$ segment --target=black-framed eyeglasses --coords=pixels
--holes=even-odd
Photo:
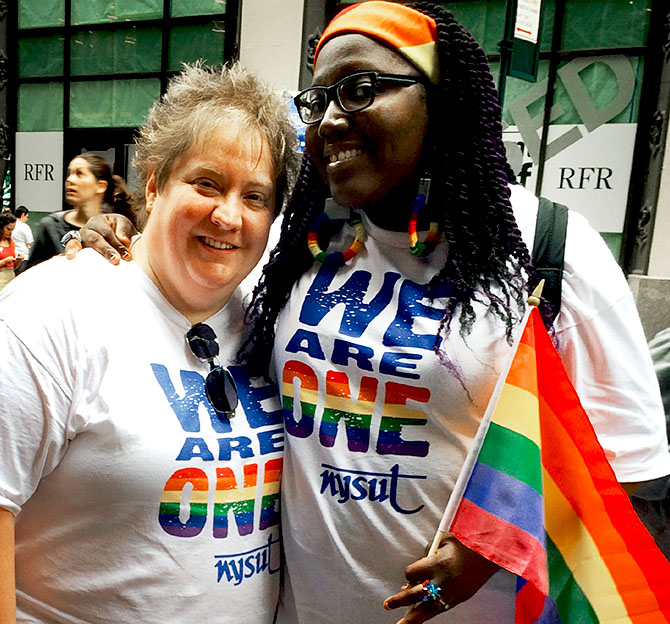
[[[186,335],[187,342],[194,356],[209,363],[210,369],[205,381],[205,388],[207,397],[215,410],[228,419],[233,418],[238,402],[238,395],[234,380],[229,370],[218,363],[219,347],[215,333],[211,327],[203,323],[199,323],[192,326]]]
[[[428,85],[427,79],[422,76],[402,75],[368,71],[353,73],[328,87],[320,86],[314,86],[302,91],[293,99],[301,120],[306,124],[314,124],[320,122],[323,118],[330,102],[334,99],[342,110],[349,113],[358,112],[372,105],[378,92],[380,83],[389,83],[399,87],[411,86],[418,83]]]

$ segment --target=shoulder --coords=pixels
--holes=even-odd
[[[50,225],[57,224],[65,224],[65,214],[69,211],[58,211],[49,214],[45,216],[39,221],[38,226],[46,227]]]
[[[46,233],[51,236],[58,236],[58,238],[69,229],[78,229],[69,225],[65,220],[65,216],[68,211],[60,211],[44,216],[37,225],[37,235],[43,235]]]
[[[631,292],[622,270],[601,235],[588,223],[587,219],[578,213],[570,212],[566,240],[564,278],[564,301],[580,305],[582,316],[587,320],[606,310],[615,306],[623,300],[632,300]],[[572,321],[576,323],[580,321],[576,318]],[[633,305],[632,312],[636,314]]]
[[[27,233],[26,229],[27,227],[29,231],[29,226],[18,219],[15,224],[15,228],[12,234],[13,239],[25,237],[26,233]]]
[[[589,223],[585,217],[573,210],[569,210],[565,249],[563,279],[562,311],[573,304],[589,316],[609,307],[629,294],[629,289],[622,271],[602,237]],[[516,221],[528,249],[532,252],[539,200],[529,191],[519,185],[511,185],[511,200]],[[578,322],[576,318],[571,322]]]
[[[62,256],[57,256],[39,264],[22,273],[0,292],[0,311],[6,315],[12,312],[29,315],[33,322],[48,322],[53,317],[67,313],[71,310],[101,305],[101,300],[105,294],[121,276],[122,271],[111,265],[99,254],[91,250],[82,250],[75,259],[69,260]]]

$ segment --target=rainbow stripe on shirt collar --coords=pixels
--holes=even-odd
[[[397,3],[380,0],[369,0],[351,6],[343,10],[333,18],[320,38],[315,52],[314,64],[325,43],[336,36],[344,34],[361,34],[380,41],[396,50],[424,74],[435,84],[439,84],[439,67],[437,55],[437,29],[435,21],[430,17],[416,10]]]

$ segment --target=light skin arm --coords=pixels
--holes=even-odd
[[[9,511],[4,509],[0,509],[0,624],[15,624],[16,620],[15,568],[14,563],[15,544],[14,541],[14,515]]]

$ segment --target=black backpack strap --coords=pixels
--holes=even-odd
[[[564,265],[564,256],[568,217],[568,207],[540,197],[532,256],[532,261],[536,273],[530,284],[535,287],[541,279],[546,279],[542,295],[550,304],[552,312],[552,320],[556,318],[561,306],[562,277]]]

